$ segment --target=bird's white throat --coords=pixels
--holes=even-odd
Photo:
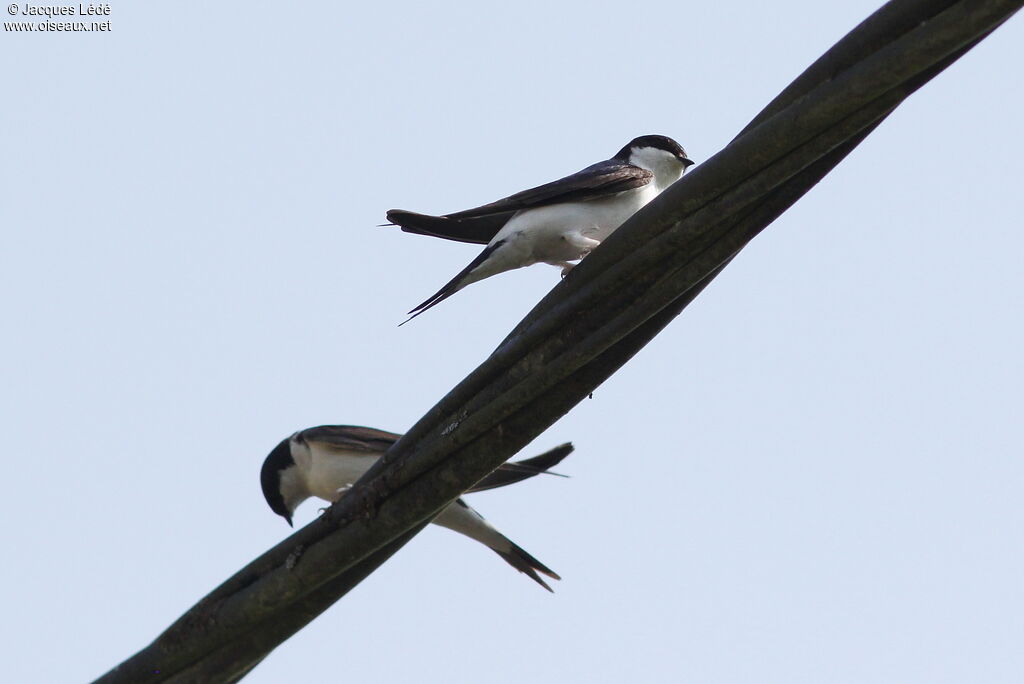
[[[667,151],[652,147],[641,147],[632,149],[629,162],[633,165],[652,172],[659,192],[678,180],[682,175],[685,169],[681,161],[674,155]]]

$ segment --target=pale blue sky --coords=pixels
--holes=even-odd
[[[203,594],[290,531],[262,502],[257,473],[267,451],[296,428],[350,422],[401,432],[478,363],[558,279],[558,270],[540,265],[478,283],[399,330],[403,315],[473,258],[477,248],[376,228],[389,207],[441,213],[477,205],[605,159],[636,134],[661,133],[678,139],[698,163],[717,151],[798,73],[878,6],[875,2],[683,3],[519,3],[493,8],[456,3],[371,3],[356,7],[227,2],[210,5],[127,2],[112,2],[111,34],[3,34],[0,295],[4,319],[0,405],[6,444],[1,680],[28,684],[90,680],[143,646]],[[529,682],[1018,682],[1024,667],[1024,475],[1021,187],[1024,22],[1017,17],[909,100],[831,175],[758,238],[680,319],[582,405],[536,441],[524,456],[571,439],[578,449],[561,467],[572,479],[540,479],[470,499],[503,532],[563,576],[551,596],[482,547],[445,530],[429,529],[344,600],[269,657],[246,681]],[[309,502],[296,521],[312,521],[317,505]]]

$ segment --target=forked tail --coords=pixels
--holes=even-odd
[[[467,277],[504,243],[504,239],[486,247],[472,262],[432,296],[408,312],[411,316],[401,323],[400,327],[460,290],[470,283]]]

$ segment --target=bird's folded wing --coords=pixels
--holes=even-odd
[[[387,211],[388,220],[408,232],[464,242],[488,244],[515,212],[525,209],[567,202],[592,200],[644,186],[651,180],[652,172],[615,159],[597,163],[567,177],[517,193],[506,198],[471,209],[440,216],[432,216],[401,210]]]
[[[358,426],[338,425],[326,425],[306,429],[300,432],[300,437],[309,442],[317,442],[334,448],[355,451],[361,451],[382,453],[388,449],[401,435],[371,428]]]
[[[513,484],[548,471],[559,463],[575,449],[571,443],[566,443],[535,457],[516,462],[505,463],[484,478],[468,491],[477,492]]]
[[[378,454],[385,452],[402,435],[366,427],[342,425],[324,425],[303,430],[298,435],[307,442],[314,442],[331,448],[348,451],[372,452]],[[475,492],[504,486],[515,483],[545,472],[559,463],[575,449],[571,443],[566,443],[537,456],[520,461],[503,464],[468,491]]]
[[[444,216],[433,216],[401,210],[391,210],[387,212],[387,220],[392,224],[400,226],[404,232],[429,236],[467,243],[488,244],[491,240],[514,213],[514,211],[464,219],[454,219]]]

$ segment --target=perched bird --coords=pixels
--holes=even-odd
[[[274,448],[265,460],[261,470],[261,484],[265,498],[271,509],[292,525],[292,515],[300,503],[313,496],[332,502],[339,500],[349,488],[401,435],[371,428],[354,426],[319,426],[297,432]],[[443,510],[432,522],[460,533],[482,543],[494,551],[513,567],[527,575],[550,592],[550,587],[537,573],[556,579],[560,577],[502,534],[460,498]],[[468,491],[476,492],[512,484],[541,473],[545,473],[573,451],[572,444],[564,444],[537,457],[504,464]]]
[[[453,240],[488,245],[473,261],[435,294],[410,311],[410,320],[470,284],[502,272],[542,262],[561,267],[563,277],[574,266],[570,262],[584,258],[626,220],[679,178],[694,163],[676,141],[661,135],[646,135],[633,139],[610,159],[592,165],[574,174],[479,207],[441,216],[432,216],[401,210],[387,211],[388,225],[399,225],[403,231]]]

